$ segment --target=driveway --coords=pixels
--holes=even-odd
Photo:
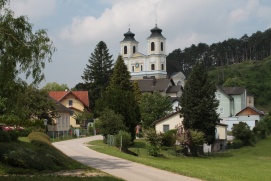
[[[147,166],[137,163],[111,156],[94,151],[88,148],[86,143],[93,140],[99,140],[103,138],[99,134],[98,136],[88,137],[53,143],[54,146],[70,157],[84,164],[115,176],[129,181],[176,181],[199,181],[199,179],[192,178],[176,174],[166,171]]]

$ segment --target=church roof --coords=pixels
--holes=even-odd
[[[171,79],[165,78],[161,79],[149,78],[145,78],[144,80],[144,78],[140,80],[136,80],[138,83],[139,87],[142,93],[143,92],[153,92],[155,91],[162,92],[166,91],[169,86],[170,82],[171,84]]]
[[[137,42],[134,37],[136,35],[130,31],[130,30],[129,28],[128,33],[127,31],[124,35],[124,40],[123,38],[122,42],[127,41],[136,41]]]
[[[177,93],[178,92],[183,88],[179,85],[172,85],[174,86],[169,86],[166,92],[169,93]]]
[[[158,28],[157,25],[157,23],[154,28],[149,31],[151,31],[151,35],[147,38],[161,37],[164,38],[162,34],[161,35],[162,29]]]

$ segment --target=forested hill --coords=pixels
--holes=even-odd
[[[178,49],[175,50],[167,56],[167,60],[169,60],[179,64],[179,69],[188,77],[196,61],[201,60],[205,65],[209,71],[210,76],[217,84],[222,85],[228,80],[227,83],[231,82],[237,86],[241,85],[247,87],[248,93],[254,95],[255,99],[255,106],[260,109],[267,111],[271,110],[271,37],[271,28],[263,32],[258,31],[250,36],[245,35],[238,39],[230,38],[222,42],[215,43],[210,46],[204,43],[200,43],[197,45],[192,45],[184,50]]]
[[[239,38],[240,39],[230,38],[222,42],[214,43],[212,45],[208,45],[204,43],[200,43],[197,45],[192,44],[191,46],[183,50],[179,49],[176,49],[167,56],[167,60],[177,61],[181,66],[181,70],[187,77],[196,61],[200,60],[204,62],[205,66],[208,68],[219,66],[224,66],[232,64],[239,63],[246,61],[253,61],[258,62],[271,55],[271,29],[267,29],[265,32],[258,31],[250,36],[246,34]]]
[[[255,102],[255,106],[260,109],[266,111],[271,111],[271,56],[267,58],[257,62],[253,61],[245,61],[241,63],[237,63],[227,66],[222,66],[216,67],[209,71],[210,76],[216,83],[220,85],[231,82],[232,84],[237,86],[241,85],[246,87],[248,91],[248,94],[254,95]]]

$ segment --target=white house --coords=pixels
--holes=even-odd
[[[155,127],[156,133],[164,133],[167,131],[174,129],[176,129],[177,126],[181,126],[183,121],[183,118],[180,117],[180,111],[177,111],[165,117],[160,119],[153,122],[153,124]],[[212,151],[217,151],[224,150],[227,142],[227,126],[226,124],[218,123],[216,125],[216,139],[213,145]],[[205,152],[211,151],[211,146],[209,146],[205,145],[204,148]],[[209,147],[209,151],[208,149]]]

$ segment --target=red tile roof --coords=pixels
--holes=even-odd
[[[88,108],[89,106],[89,104],[88,91],[50,91],[49,94],[49,96],[60,102],[62,100],[69,95],[72,95],[83,103],[84,106]]]

